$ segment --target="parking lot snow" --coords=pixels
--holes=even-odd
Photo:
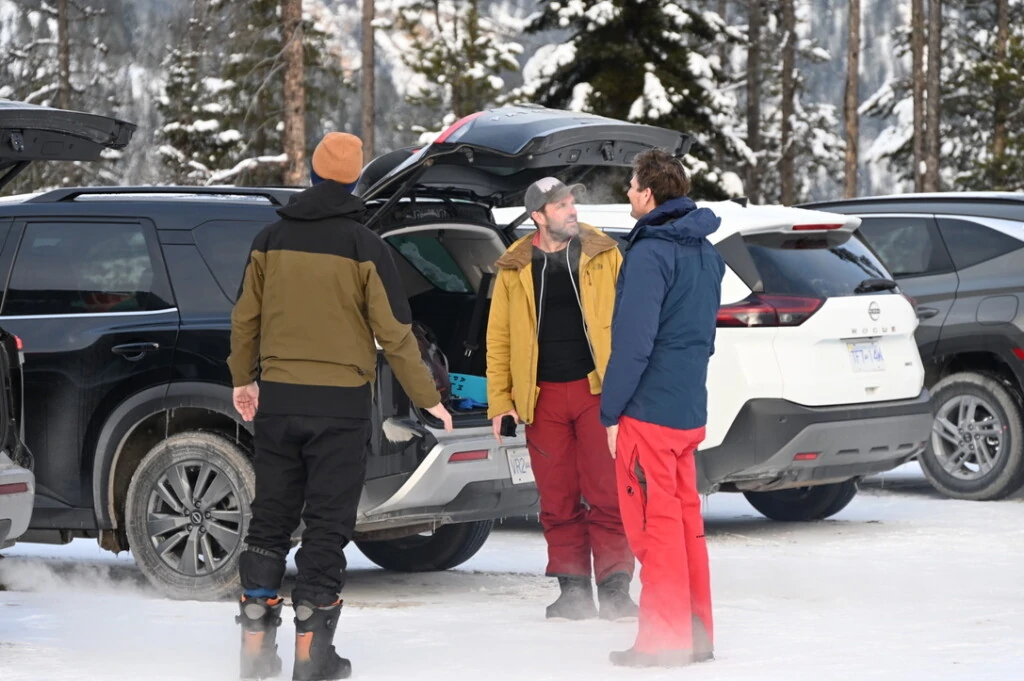
[[[670,679],[817,681],[821,679],[1020,679],[1024,653],[1024,498],[988,503],[960,502],[939,497],[911,466],[867,483],[850,506],[831,520],[810,524],[782,524],[764,520],[738,495],[714,494],[705,501],[715,605],[716,661],[683,670],[622,670],[608,666],[607,651],[629,647],[636,625],[600,622],[554,623],[543,621],[544,606],[556,596],[556,586],[543,575],[545,551],[541,533],[532,523],[510,522],[495,531],[479,554],[457,570],[441,573],[407,575],[378,570],[352,546],[345,609],[335,642],[342,654],[352,657],[356,679],[402,681]],[[233,621],[236,604],[169,601],[150,589],[129,556],[102,553],[91,540],[77,540],[66,546],[20,545],[6,551],[0,571],[0,675],[1,680],[203,681],[237,679],[238,630]],[[280,678],[290,678],[292,622],[287,616],[278,637],[286,669]]]

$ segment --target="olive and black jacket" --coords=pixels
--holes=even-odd
[[[411,310],[389,246],[363,224],[365,212],[363,201],[329,179],[294,195],[287,205],[277,210],[281,219],[265,228],[255,237],[232,316],[231,349],[228,363],[235,387],[260,379],[259,411],[267,413],[369,418],[378,342],[409,398],[422,409],[436,405],[440,398],[411,328]]]

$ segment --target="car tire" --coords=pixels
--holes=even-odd
[[[125,508],[126,532],[135,561],[150,583],[164,595],[174,599],[213,601],[241,593],[238,562],[251,516],[251,503],[255,493],[255,475],[251,462],[242,447],[224,436],[202,432],[188,432],[171,436],[157,445],[143,458],[130,483]]]
[[[475,555],[487,540],[493,526],[493,520],[444,525],[429,535],[417,535],[392,540],[370,541],[357,541],[357,546],[368,559],[384,569],[401,572],[423,572],[448,570],[465,562]]]
[[[844,509],[854,498],[858,490],[857,479],[852,479],[840,483],[828,484],[806,487],[765,492],[744,492],[744,496],[755,509],[769,519],[784,522],[804,522],[821,520],[832,516]]]
[[[921,468],[931,485],[946,496],[964,500],[998,500],[1013,494],[1024,484],[1024,406],[1018,393],[995,376],[970,372],[961,372],[944,377],[931,390],[931,402],[935,420],[932,435],[927,447],[920,457]],[[967,442],[972,449],[965,451],[958,448],[957,437],[960,444]],[[994,461],[983,455],[982,451],[995,454]],[[957,459],[960,455],[967,456],[958,466]],[[987,437],[983,436],[988,430],[993,433]]]

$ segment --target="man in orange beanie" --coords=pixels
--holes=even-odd
[[[268,678],[281,672],[275,637],[283,604],[279,594],[292,534],[302,517],[306,525],[295,561],[299,573],[293,594],[296,634],[293,679],[300,681],[347,678],[351,673],[351,663],[337,654],[332,643],[340,612],[346,562],[343,550],[353,535],[371,435],[371,385],[376,375],[377,341],[410,399],[452,429],[452,422],[418,349],[408,301],[388,245],[363,225],[364,203],[351,192],[362,170],[362,141],[343,133],[329,133],[312,153],[312,187],[297,193],[278,212],[280,219],[260,232],[254,240],[233,314],[229,365],[234,385],[234,405],[245,421],[254,420],[255,493],[250,524],[239,566],[243,592],[237,622],[242,625],[241,678]]]

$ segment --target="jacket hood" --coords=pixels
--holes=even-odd
[[[277,213],[285,218],[303,221],[312,221],[335,217],[342,217],[362,221],[365,215],[365,206],[362,199],[353,195],[346,187],[332,180],[325,180],[291,196],[287,205],[277,209]]]
[[[498,268],[521,270],[530,264],[532,257],[534,232],[517,240],[495,263]],[[578,237],[582,253],[592,258],[601,253],[617,247],[617,242],[612,238],[588,224],[581,222],[579,235]]]
[[[629,245],[640,239],[647,238],[656,238],[686,244],[694,244],[704,239],[717,230],[721,223],[721,218],[708,208],[699,208],[689,197],[679,197],[665,202],[640,219],[627,238]]]

